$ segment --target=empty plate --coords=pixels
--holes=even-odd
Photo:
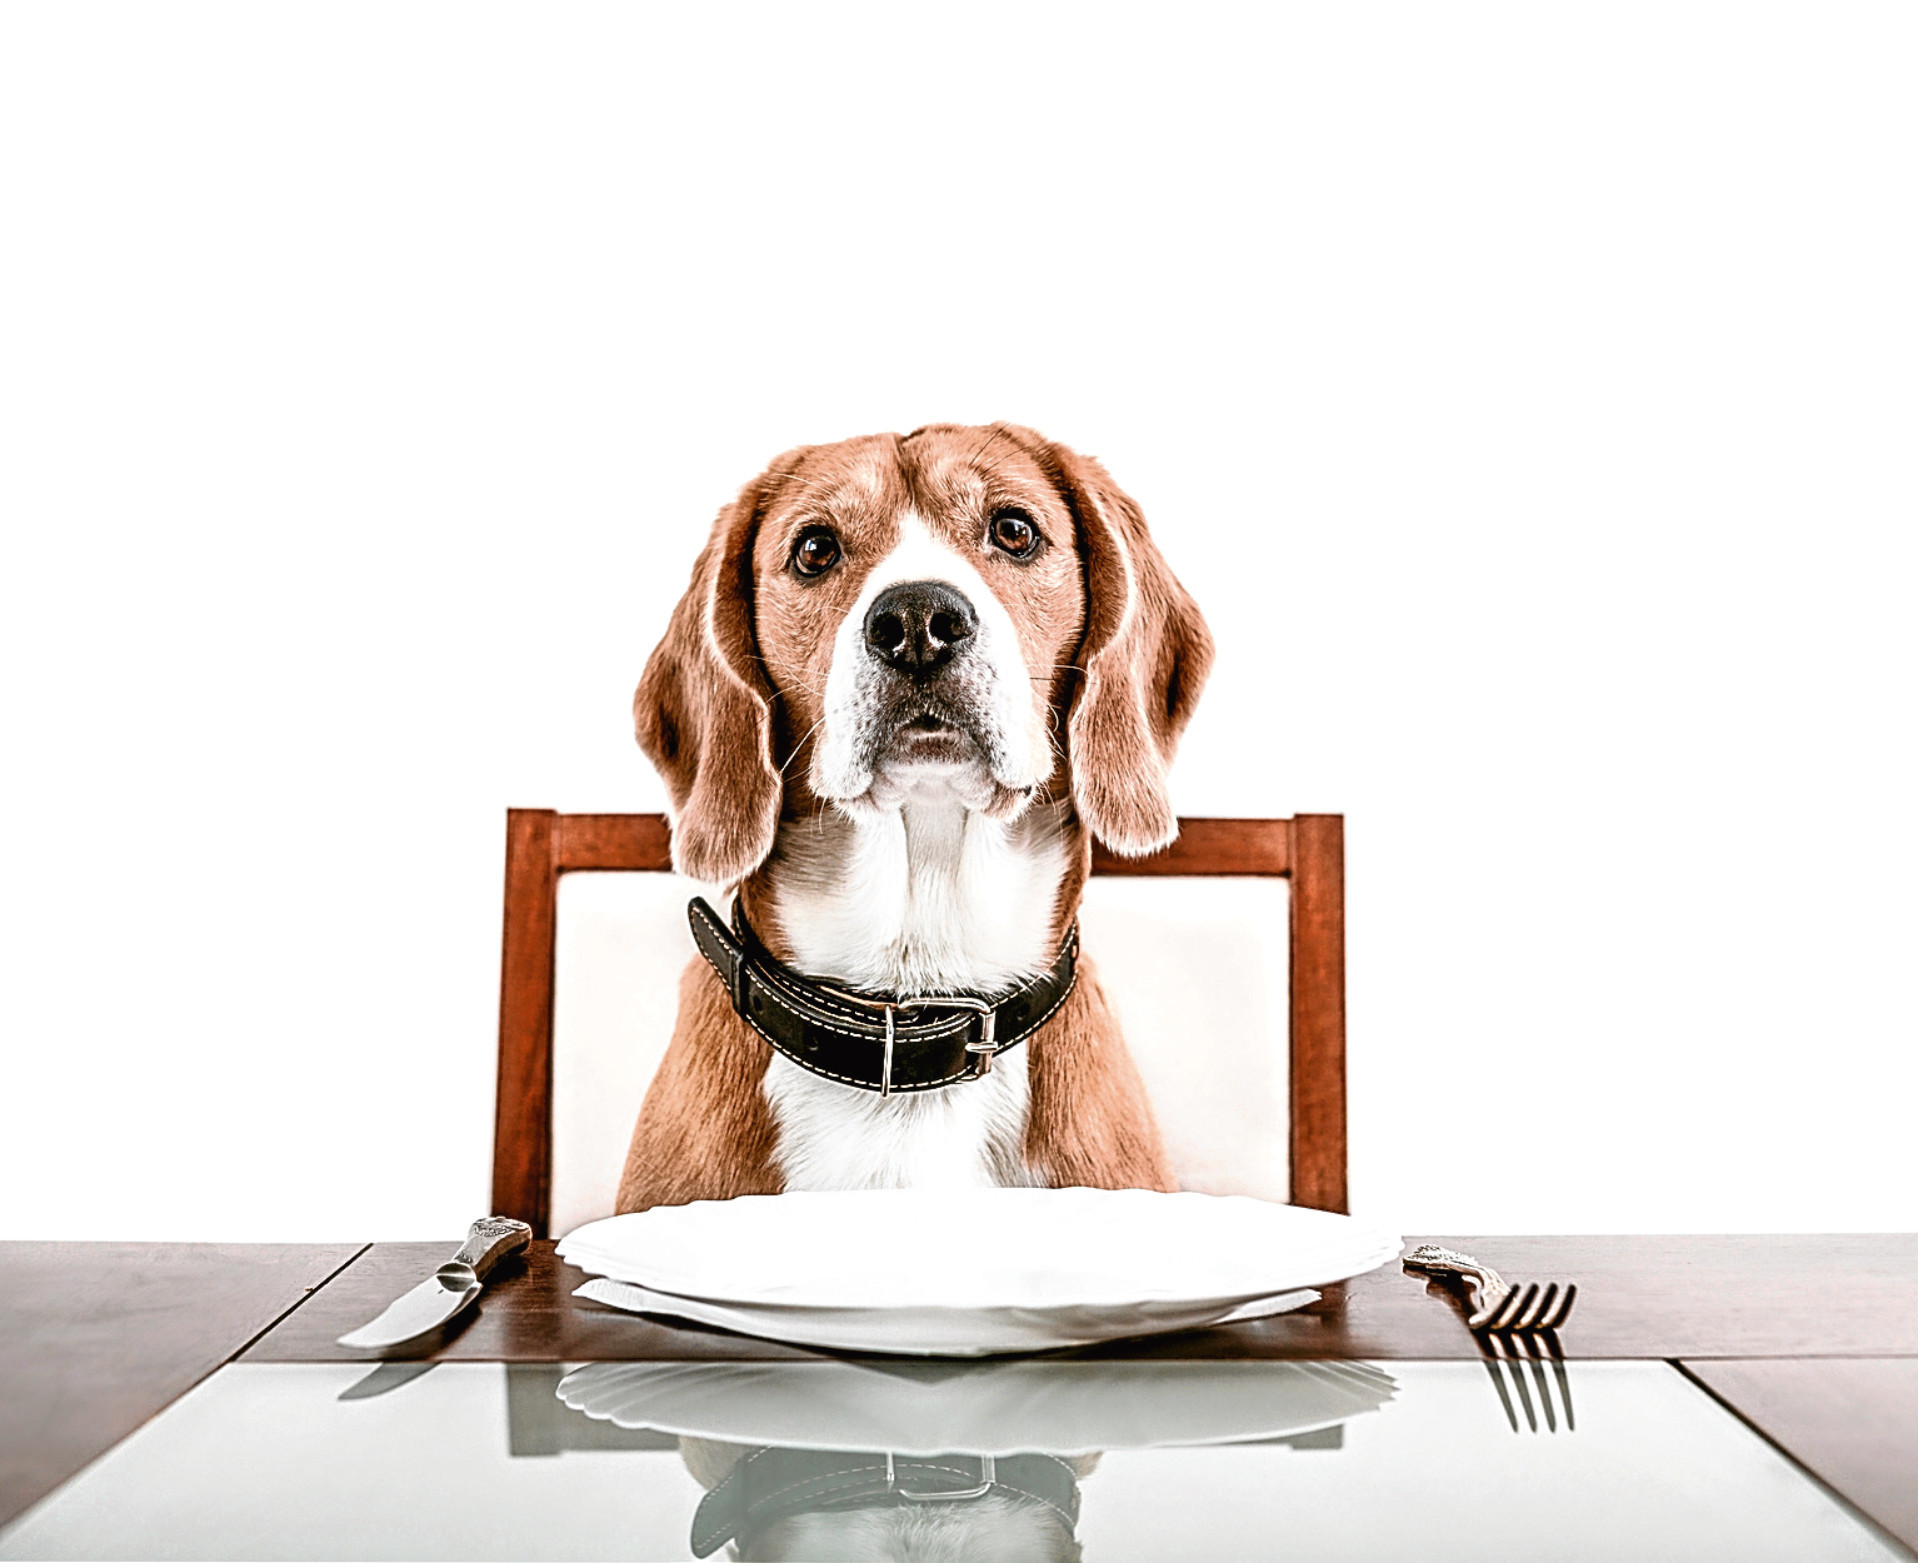
[[[1262,1316],[1310,1301],[1309,1289],[1374,1269],[1400,1253],[1399,1237],[1344,1216],[1241,1197],[1131,1190],[998,1189],[812,1192],[663,1207],[588,1224],[563,1240],[560,1258],[606,1280],[588,1284],[579,1295],[617,1307],[676,1316],[783,1340],[838,1349],[965,1355],[1044,1349]]]

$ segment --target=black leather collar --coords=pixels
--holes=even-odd
[[[1052,969],[1006,995],[991,999],[960,994],[905,998],[856,992],[806,977],[777,961],[760,943],[735,903],[732,931],[703,898],[692,899],[688,916],[697,945],[726,985],[736,1012],[779,1052],[812,1073],[881,1094],[932,1090],[987,1075],[993,1058],[1035,1033],[1064,1003],[1076,978],[1077,929],[1069,929]]]
[[[1018,1454],[1000,1457],[954,1454],[926,1456],[810,1451],[769,1445],[742,1457],[720,1484],[709,1491],[696,1509],[690,1540],[695,1557],[705,1558],[726,1542],[800,1513],[910,1504],[941,1504],[981,1499],[993,1490],[1022,1496],[1052,1509],[1072,1533],[1079,1512],[1079,1490],[1071,1465],[1045,1454]]]

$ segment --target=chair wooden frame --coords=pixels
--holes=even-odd
[[[1092,872],[1138,876],[1280,876],[1291,880],[1290,949],[1290,1185],[1293,1204],[1340,1212],[1347,1211],[1343,815],[1303,815],[1272,819],[1181,819],[1179,838],[1168,849],[1145,858],[1122,859],[1095,847]],[[670,872],[670,835],[666,817],[656,814],[563,814],[542,808],[508,810],[492,1211],[526,1221],[545,1237],[550,1213],[556,905],[559,876],[575,871]]]

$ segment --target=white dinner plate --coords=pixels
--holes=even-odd
[[[1222,1322],[1245,1307],[1375,1269],[1401,1251],[1398,1237],[1344,1216],[1241,1197],[1128,1190],[995,1188],[947,1191],[808,1192],[662,1207],[589,1224],[568,1235],[558,1251],[564,1261],[635,1291],[583,1288],[582,1295],[641,1311],[664,1312],[783,1339],[855,1349],[952,1352],[1023,1350]],[[993,1345],[965,1346],[989,1322]]]
[[[563,1239],[558,1255],[584,1270],[659,1291],[731,1304],[852,1308],[912,1306],[1038,1308],[1251,1298],[1342,1279],[1385,1262],[1399,1251],[1399,1238],[1350,1217],[1244,1197],[1137,1190],[981,1188],[948,1191],[884,1190],[791,1193],[661,1207],[586,1224]]]
[[[672,1318],[822,1350],[948,1357],[977,1357],[1058,1350],[1131,1337],[1211,1327],[1283,1313],[1317,1300],[1321,1293],[1306,1288],[1244,1302],[1154,1302],[1038,1308],[889,1306],[873,1308],[820,1308],[722,1303],[658,1292],[626,1282],[601,1277],[579,1287],[572,1295],[625,1311]]]

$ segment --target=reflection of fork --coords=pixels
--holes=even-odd
[[[1576,1283],[1568,1283],[1562,1293],[1556,1281],[1542,1290],[1534,1281],[1516,1289],[1504,1281],[1495,1271],[1466,1255],[1429,1243],[1414,1248],[1402,1261],[1406,1269],[1465,1278],[1476,1287],[1478,1308],[1466,1321],[1472,1331],[1551,1331],[1565,1323],[1577,1295]]]
[[[1548,1331],[1503,1338],[1489,1333],[1478,1336],[1483,1360],[1513,1432],[1520,1431],[1512,1394],[1508,1393],[1504,1373],[1508,1375],[1531,1432],[1539,1431],[1539,1420],[1527,1382],[1527,1368],[1537,1391],[1538,1405],[1549,1433],[1558,1431],[1552,1395],[1545,1372],[1546,1361],[1551,1362],[1567,1432],[1576,1431],[1567,1367],[1558,1347],[1556,1336]]]

